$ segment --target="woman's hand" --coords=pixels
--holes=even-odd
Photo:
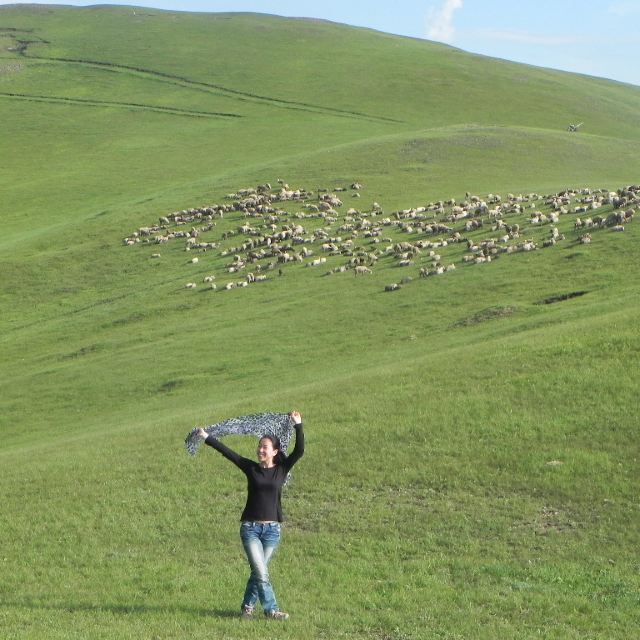
[[[197,432],[198,437],[205,439],[207,438],[209,434],[203,429],[205,428],[199,428]]]
[[[302,422],[302,418],[301,414],[297,411],[293,411],[289,414],[293,420],[295,424],[301,424]]]

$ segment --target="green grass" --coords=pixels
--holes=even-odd
[[[323,273],[346,260],[335,257],[316,269],[287,264],[281,276],[237,291],[204,291],[201,277],[215,272],[219,286],[230,279],[219,251],[208,252],[193,266],[182,242],[124,247],[121,238],[173,211],[225,200],[225,194],[279,178],[313,190],[363,182],[360,200],[345,191],[336,234],[347,208],[381,203],[385,213],[472,193],[552,193],[570,186],[615,189],[638,181],[640,93],[636,87],[473,56],[445,46],[326,23],[241,14],[188,14],[110,7],[75,8],[29,6],[0,8],[1,219],[0,256],[0,409],[3,521],[0,543],[0,636],[11,639],[124,638],[355,638],[385,640],[429,638],[631,638],[638,627],[637,497],[638,277],[636,220],[621,234],[595,229],[591,245],[579,245],[572,212],[557,223],[567,238],[554,247],[503,256],[486,265],[463,265],[461,244],[442,248],[443,261],[457,263],[456,272],[419,280],[418,266],[427,265],[426,250],[413,267],[401,268],[383,256],[370,276]],[[189,460],[181,441],[193,426],[248,412],[294,409],[306,418],[308,449],[285,493],[286,533],[272,569],[279,600],[292,616],[286,625],[240,622],[237,613],[247,571],[236,528],[245,493],[243,478],[209,449]],[[245,221],[235,212],[202,237],[216,240]],[[510,217],[541,244],[550,226],[532,227],[524,215]],[[230,444],[250,457],[255,444],[236,437]],[[415,278],[398,292],[384,293],[385,284]],[[487,228],[463,234],[477,241],[495,234]],[[585,120],[584,131],[569,135],[566,124]],[[385,229],[396,241],[419,237]],[[31,41],[22,55],[14,49],[18,39]],[[321,221],[303,220],[309,232]]]

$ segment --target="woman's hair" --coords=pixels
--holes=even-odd
[[[264,439],[270,440],[273,448],[278,450],[278,452],[274,458],[275,465],[282,464],[286,461],[287,457],[282,450],[281,445],[279,438],[275,435],[271,434],[265,434],[260,437],[259,442],[260,442]]]

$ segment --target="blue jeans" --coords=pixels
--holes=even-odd
[[[251,522],[243,521],[240,528],[240,535],[251,569],[251,573],[247,583],[242,606],[253,608],[259,599],[265,613],[278,610],[276,598],[270,580],[268,569],[268,565],[272,555],[280,542],[281,526],[278,522],[269,523]]]

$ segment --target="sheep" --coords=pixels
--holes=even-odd
[[[190,282],[185,284],[185,288],[190,289],[195,289],[197,286],[197,284],[192,282]]]
[[[367,267],[362,265],[359,265],[355,267],[354,271],[354,275],[358,276],[356,275],[372,274],[372,270]]]
[[[384,290],[386,291],[384,292],[396,291],[401,289],[401,285],[396,283],[391,283],[393,284],[386,285]]]
[[[529,222],[533,225],[541,224],[545,224],[549,221],[548,217],[544,214],[540,212],[534,212]]]
[[[582,235],[579,240],[580,244],[590,244],[592,239],[591,234],[587,233],[587,234]]]
[[[387,217],[377,202],[366,213],[350,206],[342,222],[336,210],[342,203],[334,193],[318,194],[317,204],[303,203],[300,212],[292,213],[272,206],[279,200],[307,200],[310,193],[302,189],[292,190],[285,184],[280,194],[270,193],[267,184],[233,194],[234,203],[187,209],[156,218],[159,224],[140,227],[122,241],[128,247],[140,243],[163,244],[180,237],[186,241],[185,250],[202,252],[219,247],[215,242],[200,242],[197,238],[215,227],[214,217],[223,217],[223,212],[236,212],[234,220],[240,221],[222,234],[223,239],[244,235],[242,242],[221,252],[222,256],[238,254],[226,266],[232,274],[250,264],[245,284],[236,283],[235,287],[258,281],[259,272],[279,267],[276,263],[300,262],[316,253],[347,256],[349,263],[328,273],[353,269],[355,275],[370,274],[378,258],[393,254],[395,265],[410,266],[423,249],[432,252],[420,271],[420,277],[447,272],[456,266],[443,264],[437,249],[456,242],[466,242],[471,255],[462,256],[463,262],[486,263],[499,254],[534,250],[538,247],[531,239],[509,245],[519,237],[519,225],[509,223],[508,215],[521,214],[525,223],[538,224],[551,223],[549,235],[538,241],[548,248],[564,238],[556,226],[562,215],[574,211],[583,217],[575,219],[578,241],[587,245],[592,239],[585,231],[606,226],[615,231],[624,231],[624,225],[632,220],[635,210],[628,207],[640,203],[640,187],[628,186],[615,191],[603,190],[568,190],[548,196],[511,194],[505,199],[490,193],[485,200],[467,193],[466,200],[457,203],[453,200],[432,202],[425,206],[400,209]],[[475,231],[483,227],[483,217],[492,230],[504,235],[491,239],[471,241],[461,236],[464,228]],[[398,233],[419,233],[432,238],[394,245],[395,239],[381,235],[385,227]],[[303,219],[321,219],[317,230],[305,230]],[[591,211],[609,205],[608,213],[585,218]],[[200,276],[207,287],[213,284],[213,276]],[[460,221],[456,233],[446,221]],[[259,224],[249,224],[249,217],[261,219]],[[198,265],[198,257],[185,262]],[[317,261],[307,266],[317,266],[323,262]],[[446,248],[440,252],[446,258]],[[261,262],[270,258],[275,262]],[[339,233],[343,237],[330,237]]]

